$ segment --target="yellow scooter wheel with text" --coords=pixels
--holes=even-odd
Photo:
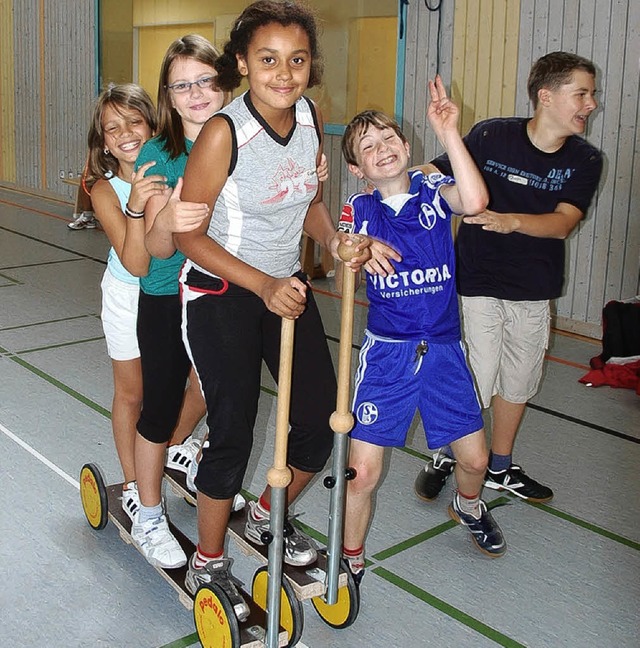
[[[80,473],[80,492],[83,509],[88,522],[93,529],[100,530],[104,528],[108,522],[108,504],[107,493],[103,478],[99,470],[96,465],[89,463],[83,466]]]
[[[200,586],[195,595],[193,611],[194,621],[199,639],[203,648],[240,648],[240,634],[239,623],[233,609],[233,605],[220,586],[213,583]]]

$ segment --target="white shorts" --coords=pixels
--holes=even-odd
[[[136,329],[138,309],[139,288],[137,284],[126,283],[118,279],[107,269],[104,274],[101,284],[102,292],[102,305],[101,318],[109,357],[113,360],[125,361],[140,357]]]
[[[492,396],[497,394],[510,403],[526,403],[537,391],[542,375],[544,356],[548,346],[550,329],[550,310],[549,301],[512,301],[486,297],[466,297],[462,296],[463,329],[470,367],[474,375],[482,406],[486,408],[490,406]]]

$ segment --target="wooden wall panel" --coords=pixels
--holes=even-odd
[[[53,192],[71,198],[75,195],[73,188],[63,183],[60,174],[77,176],[82,169],[86,158],[86,136],[91,108],[95,95],[95,29],[94,2],[79,3],[74,0],[40,1],[15,0],[13,4],[13,52],[15,124],[15,183],[39,191]]]
[[[0,181],[16,183],[15,152],[15,88],[13,55],[14,47],[13,26],[14,22],[13,7],[11,3],[2,1],[0,5]]]
[[[530,66],[540,55],[561,49],[575,52],[593,60],[598,71],[599,109],[591,116],[586,138],[604,152],[603,175],[597,195],[585,218],[567,242],[566,280],[564,294],[555,304],[558,326],[599,338],[602,306],[609,300],[630,298],[640,292],[640,225],[636,216],[640,205],[638,176],[640,161],[638,103],[640,99],[638,65],[640,57],[640,5],[632,0],[611,0],[604,2],[593,0],[536,0],[522,4],[520,16],[520,42],[516,99],[516,114],[530,115],[531,111],[525,85]]]

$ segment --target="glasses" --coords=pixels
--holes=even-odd
[[[210,77],[205,77],[192,82],[180,82],[165,86],[167,88],[177,94],[180,94],[190,92],[193,85],[197,85],[201,89],[209,89],[215,86],[215,76],[208,76]]]

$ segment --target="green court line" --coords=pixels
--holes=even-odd
[[[73,320],[89,318],[94,319],[100,319],[98,315],[94,314],[83,314],[85,315],[80,315],[62,318],[19,325],[1,328],[0,327],[0,332],[4,332],[14,330],[19,330],[27,328],[50,324],[73,321]]]
[[[67,263],[71,261],[83,260],[85,259],[75,259],[71,258],[69,259],[63,259],[48,261],[37,262],[35,263],[23,264],[12,266],[6,266],[2,267],[2,270],[6,270],[21,269],[45,266],[57,264]]]
[[[443,533],[458,525],[458,523],[452,520],[448,521],[401,542],[373,555],[372,558],[379,561],[389,558]],[[505,497],[500,497],[486,504],[489,509],[491,509],[511,503],[511,498]]]
[[[408,447],[404,447],[400,448],[394,448],[404,453],[420,459],[425,462],[431,459],[431,456]]]
[[[0,273],[0,277],[4,278],[5,279],[10,283],[8,284],[3,285],[3,287],[13,286],[18,285],[22,285],[22,282],[19,281],[11,277],[4,274],[5,273]]]
[[[19,357],[10,353],[7,357],[52,385],[61,390],[105,417],[111,420],[111,415],[108,410],[100,406],[83,395],[76,391]]]
[[[27,354],[40,351],[44,351],[59,348],[73,346],[90,342],[104,340],[104,336],[95,337],[61,343],[32,348],[16,351],[16,353],[23,354]]]
[[[522,644],[460,610],[382,567],[376,567],[371,571],[399,588],[419,599],[453,619],[506,648],[525,648],[524,644]]]
[[[23,354],[27,354],[40,351],[44,351],[59,348],[73,346],[90,342],[104,340],[104,336],[99,336],[78,340],[72,341],[32,348],[16,351],[16,353]]]
[[[186,648],[186,647],[198,644],[199,641],[197,633],[193,633],[177,640],[159,647],[160,648]]]
[[[580,527],[635,550],[640,552],[640,543],[583,520],[547,505],[539,503],[527,502],[528,504],[573,524]]]

